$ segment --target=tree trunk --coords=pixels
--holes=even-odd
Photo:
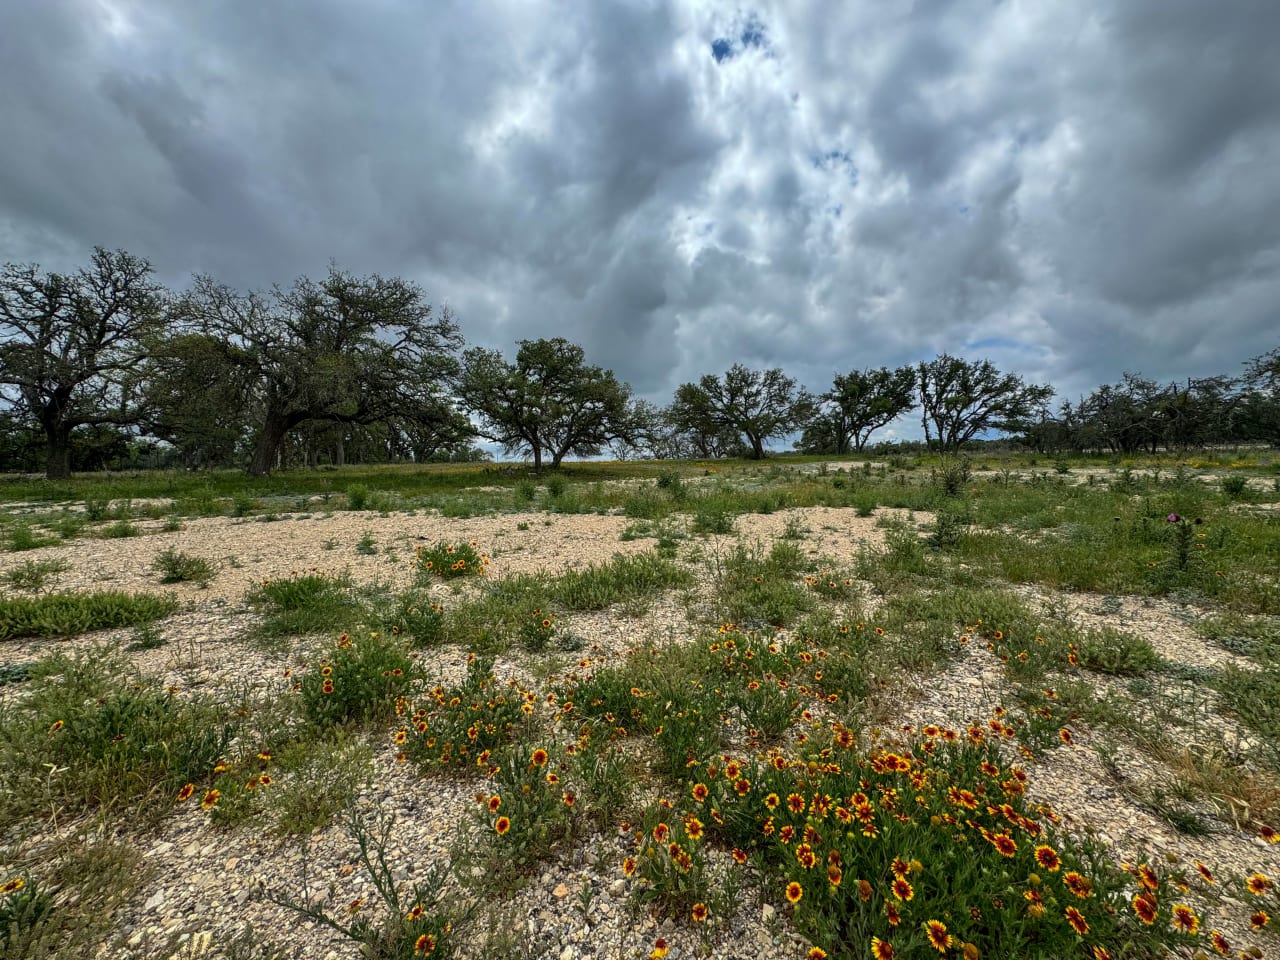
[[[247,470],[247,475],[256,477],[269,475],[276,461],[289,427],[288,418],[278,415],[271,415],[266,419]]]
[[[345,465],[345,443],[344,438],[339,438],[336,443],[335,460],[335,465],[340,467]]]
[[[751,435],[748,435],[752,449],[752,459],[759,460],[764,460],[763,438]]]
[[[71,478],[70,453],[70,428],[62,425],[46,428],[47,443],[46,448],[46,477],[50,480],[65,480]]]
[[[542,469],[542,448],[538,445],[533,445],[532,450],[534,458],[534,465],[535,473],[541,473]]]

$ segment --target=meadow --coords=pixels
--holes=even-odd
[[[519,466],[346,467],[246,479],[233,473],[87,476],[61,482],[0,478],[0,957],[463,958],[1130,958],[1275,954],[1280,806],[1280,454],[1254,449],[1128,459],[988,454],[831,460],[585,463],[536,477]]]

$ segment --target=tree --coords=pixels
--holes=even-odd
[[[991,430],[1014,431],[1022,429],[1042,408],[1053,395],[1053,389],[1046,385],[1028,385],[1016,374],[1001,374],[988,360],[970,362],[943,354],[931,361],[920,363],[917,369],[917,386],[922,410],[922,423],[927,443],[937,442],[944,452],[954,452],[979,433]]]
[[[831,431],[837,455],[847,453],[851,443],[855,452],[862,452],[871,434],[915,407],[915,370],[909,365],[890,370],[886,367],[835,375],[832,389],[819,397],[828,406],[824,412],[831,420]]]
[[[152,279],[150,263],[124,252],[96,248],[89,266],[71,274],[43,273],[37,265],[7,264],[0,273],[0,396],[19,418],[34,422],[44,434],[46,477],[66,480],[71,474],[71,437],[76,428],[99,425],[132,426],[140,417],[136,372],[145,354],[144,341],[164,324],[165,289]]]
[[[399,423],[434,432],[444,444],[455,440],[468,428],[447,397],[446,386],[456,371],[456,353],[463,342],[450,312],[435,314],[418,286],[398,278],[356,277],[332,267],[322,282],[301,278],[288,291],[240,294],[206,277],[197,277],[183,308],[194,331],[223,343],[218,361],[240,382],[256,434],[247,473],[256,476],[267,475],[275,464],[287,434],[299,425],[315,421],[352,424]]]
[[[678,388],[667,416],[674,424],[708,442],[730,433],[745,438],[753,459],[764,459],[764,441],[800,429],[812,417],[815,407],[813,399],[779,368],[755,372],[740,364],[734,364],[721,378],[715,375],[704,375],[697,384],[687,383]]]
[[[558,468],[566,455],[593,456],[613,440],[633,441],[639,432],[641,410],[632,403],[630,386],[618,381],[612,371],[585,363],[585,350],[563,338],[521,340],[514,363],[507,362],[499,352],[476,347],[465,352],[457,389],[464,405],[482,421],[478,433],[502,445],[508,452],[523,451],[532,456],[535,470],[541,470],[544,454],[550,455],[553,468]]]
[[[148,433],[169,443],[187,467],[207,467],[236,463],[241,445],[252,435],[249,406],[253,395],[252,362],[241,348],[220,337],[204,333],[177,333],[156,341],[151,350],[143,375],[147,414],[144,426]]]

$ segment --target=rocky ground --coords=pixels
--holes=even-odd
[[[140,671],[182,691],[286,690],[285,672],[300,668],[321,637],[282,647],[258,643],[256,617],[243,604],[249,585],[304,569],[349,573],[356,582],[408,585],[414,550],[423,543],[476,540],[493,558],[490,577],[566,569],[653,547],[653,539],[620,540],[631,521],[619,516],[511,514],[464,519],[345,512],[286,515],[275,521],[220,518],[184,520],[181,530],[165,532],[159,522],[139,522],[144,535],[120,540],[86,540],[0,557],[0,574],[23,561],[60,558],[70,565],[57,582],[58,589],[112,588],[173,593],[183,608],[159,626],[165,645],[128,654]],[[147,874],[136,901],[123,908],[118,943],[103,946],[102,956],[168,956],[210,931],[214,956],[247,924],[292,957],[329,959],[354,955],[350,946],[272,899],[301,899],[304,861],[313,879],[311,900],[335,908],[360,898],[372,902],[371,882],[350,835],[337,823],[300,843],[247,827],[219,830],[197,806],[188,803],[146,830],[90,816],[9,830],[0,861],[31,857],[67,838],[116,841],[140,850]],[[807,947],[773,906],[748,892],[735,919],[703,933],[635,911],[618,867],[624,850],[618,836],[588,836],[508,896],[487,906],[490,950],[506,943],[509,955],[579,960],[647,956],[659,936],[670,942],[672,958],[710,955],[721,958],[802,957]],[[1092,730],[1080,728],[1075,743],[1030,766],[1032,793],[1067,812],[1073,829],[1097,831],[1125,859],[1166,857],[1205,862],[1221,873],[1280,872],[1280,850],[1218,818],[1208,836],[1181,835],[1117,784],[1115,768],[1133,783],[1167,776],[1160,763],[1127,744],[1116,744],[1112,771],[1103,767]],[[708,589],[709,560],[741,540],[767,547],[797,526],[806,530],[802,547],[812,555],[846,562],[863,546],[880,544],[887,510],[862,519],[851,509],[817,508],[738,517],[736,534],[693,540],[703,554],[699,585],[685,596],[666,595],[640,613],[616,610],[566,617],[563,626],[589,643],[581,655],[606,663],[638,646],[668,644],[707,631],[688,615]],[[356,807],[394,814],[396,827],[388,858],[395,877],[407,885],[453,856],[484,782],[477,777],[422,780],[409,764],[398,764],[388,735],[370,738],[374,761]],[[1021,587],[1028,598],[1084,625],[1110,624],[1149,638],[1162,657],[1195,668],[1250,662],[1205,643],[1191,628],[1192,611],[1163,601],[1056,595]],[[908,684],[901,723],[962,722],[986,716],[1011,696],[998,660],[975,643],[942,675]],[[128,643],[134,631],[124,630],[58,641],[17,641],[0,645],[0,664],[32,661],[48,653]],[[167,548],[209,559],[217,569],[209,585],[159,585],[152,563]],[[464,669],[466,650],[444,647],[430,653],[430,682],[454,681]],[[1247,743],[1248,737],[1207,701],[1199,712],[1224,743]],[[515,652],[499,660],[497,672],[529,682],[540,666]],[[1223,931],[1238,945],[1251,943],[1251,932],[1238,924]],[[441,583],[434,588],[443,602],[457,602],[455,587]],[[0,702],[22,696],[20,685],[0,688]],[[377,553],[357,550],[370,537]]]

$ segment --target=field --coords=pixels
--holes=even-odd
[[[538,477],[504,467],[357,468],[280,474],[258,482],[223,473],[0,482],[0,957],[546,957],[551,958],[1118,957],[1275,955],[1280,794],[1280,456],[1254,451],[1129,460],[1004,457],[589,464]]]

